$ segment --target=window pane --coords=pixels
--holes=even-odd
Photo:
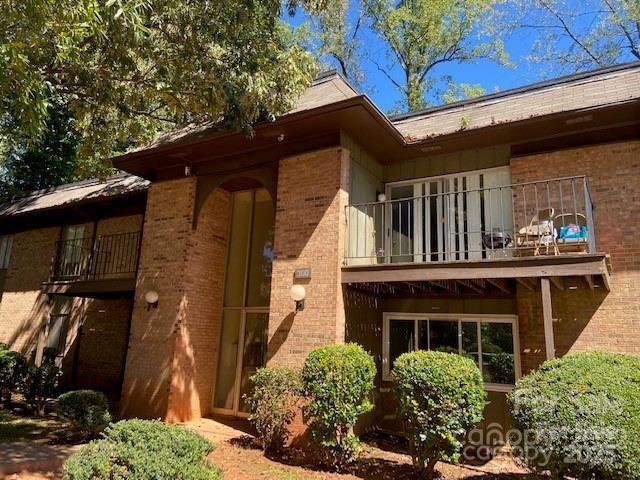
[[[471,358],[479,365],[478,339],[477,336],[477,322],[462,322],[462,354]]]
[[[429,322],[430,336],[430,349],[432,350],[459,354],[458,337],[458,321],[444,321],[432,320]]]
[[[244,285],[246,270],[245,272],[247,258],[248,240],[251,217],[251,210],[253,198],[253,192],[249,191],[233,193],[233,203],[230,238],[229,239],[229,249],[227,261],[227,270],[225,280],[225,293],[224,306],[243,306],[244,300]]]
[[[393,262],[405,262],[413,260],[414,246],[414,211],[415,201],[412,199],[414,195],[414,185],[406,185],[408,186],[393,187],[391,190],[391,200],[404,199],[409,199],[394,202],[390,204],[391,214],[391,253]]]
[[[390,332],[389,365],[391,370],[395,361],[401,354],[414,350],[414,320],[391,320],[389,328]]]
[[[481,323],[481,330],[482,355],[483,367],[483,375],[485,382],[501,384],[515,384],[514,352],[513,349],[513,328],[511,323]]]
[[[249,275],[247,289],[247,306],[269,306],[271,282],[271,272],[273,256],[273,242],[274,210],[271,198],[266,189],[256,190],[253,219],[252,238],[250,257]]]
[[[429,350],[429,322],[426,320],[420,320],[418,323],[418,349],[423,350]]]
[[[232,409],[234,406],[234,387],[236,375],[237,360],[239,343],[239,333],[241,318],[241,310],[226,310],[223,314],[222,328],[218,364],[214,406],[218,408]]]
[[[244,412],[248,412],[246,404],[246,397],[251,394],[253,383],[249,380],[257,371],[260,368],[264,367],[266,362],[267,335],[268,313],[246,313],[245,322],[245,328],[243,348],[243,358],[240,382],[240,400],[239,409]]]

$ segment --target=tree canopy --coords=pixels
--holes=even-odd
[[[104,163],[96,164],[81,162],[76,153],[80,133],[75,128],[73,117],[64,104],[55,100],[48,106],[47,119],[47,128],[36,142],[7,142],[3,145],[2,154],[3,161],[0,165],[0,202],[22,194],[26,192],[50,187],[73,181],[80,178],[102,174]]]
[[[364,0],[366,10],[371,19],[373,28],[386,42],[390,48],[389,64],[379,66],[392,83],[403,93],[407,109],[412,110],[424,107],[426,103],[425,94],[434,84],[434,66],[450,62],[471,62],[485,57],[506,63],[506,56],[501,39],[494,37],[483,39],[480,29],[480,23],[496,4],[496,0]],[[397,63],[404,76],[397,80],[390,69]]]
[[[196,0],[0,0],[0,98],[2,113],[1,132],[9,141],[17,144],[37,142],[49,127],[51,99],[61,99],[71,113],[79,136],[78,155],[84,158],[103,159],[131,144],[143,141],[158,131],[189,122],[214,120],[232,128],[247,130],[259,119],[273,118],[286,112],[313,79],[316,69],[312,56],[304,49],[293,31],[281,20],[282,4],[279,0],[233,0],[224,2]],[[300,4],[315,13],[332,6],[330,0],[291,0],[286,5],[292,12]]]
[[[539,63],[546,63],[552,72],[558,71],[568,73],[572,73],[632,60],[640,60],[640,0],[582,0],[578,1],[560,0],[513,0],[520,9],[520,16],[515,26],[533,31],[537,37],[531,53],[526,59]]]

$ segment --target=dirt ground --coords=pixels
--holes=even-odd
[[[204,419],[188,426],[211,440],[216,448],[209,457],[210,461],[224,470],[224,480],[314,480],[318,479],[337,480],[412,480],[417,478],[413,471],[410,458],[396,437],[379,434],[371,434],[363,437],[363,451],[359,459],[343,472],[334,472],[321,469],[309,455],[298,449],[287,449],[284,454],[276,458],[267,458],[242,423],[233,422],[225,424],[214,420]],[[501,453],[487,463],[456,465],[438,463],[437,470],[441,480],[532,480],[542,478],[531,474],[517,463],[508,453]],[[38,428],[25,428],[20,417],[4,418],[4,428],[13,434],[8,437],[14,440],[17,436],[32,443],[39,436],[46,438],[51,442],[56,436],[58,425],[41,422]],[[57,480],[61,478],[59,472],[32,472],[6,476],[7,480]]]
[[[370,480],[412,480],[417,478],[412,469],[410,457],[405,454],[381,449],[373,445],[371,441],[365,443],[363,455],[347,471],[338,473],[322,470],[306,459],[300,451],[290,450],[283,456],[272,459],[266,458],[251,437],[247,436],[232,439],[218,443],[216,450],[209,456],[210,460],[225,471],[225,479],[242,480],[307,480],[316,479],[339,480],[355,480],[359,479]],[[542,478],[529,473],[507,454],[501,454],[488,463],[481,465],[452,465],[444,463],[438,464],[437,470],[443,480],[530,480]]]

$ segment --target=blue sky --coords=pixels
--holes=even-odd
[[[527,62],[527,55],[532,54],[532,47],[538,32],[534,30],[517,29],[507,37],[503,37],[506,51],[513,66],[503,66],[491,61],[483,60],[470,64],[447,63],[437,66],[433,72],[435,76],[449,76],[457,83],[480,84],[488,94],[498,90],[503,91],[508,89],[533,83],[548,77],[561,75],[548,66]],[[366,53],[363,64],[366,80],[365,90],[382,110],[389,112],[397,109],[401,95],[387,78],[368,58],[373,58],[380,63],[385,62],[385,43],[369,30],[365,30],[362,42],[365,46]],[[298,25],[306,19],[299,13],[294,19],[288,19],[293,25]],[[568,4],[575,2],[575,9],[579,11],[582,0],[567,0]],[[588,16],[581,16],[581,22],[590,23],[594,18]],[[436,103],[433,92],[429,92],[427,96],[432,104]],[[512,10],[506,10],[509,17],[513,16]]]

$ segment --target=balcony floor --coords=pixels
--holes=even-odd
[[[469,261],[375,264],[346,266],[342,266],[342,283],[356,289],[378,294],[382,294],[402,288],[406,293],[421,292],[425,293],[442,291],[457,294],[466,293],[485,294],[491,289],[507,294],[513,292],[512,282],[517,282],[528,288],[535,288],[539,278],[548,278],[559,288],[564,288],[564,280],[570,278],[582,278],[590,288],[603,288],[609,291],[610,265],[608,256],[604,254],[564,254],[553,256],[540,256],[520,258],[505,258]]]

